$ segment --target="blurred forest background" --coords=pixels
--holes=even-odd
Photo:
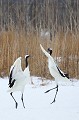
[[[22,56],[24,59],[25,54],[29,54],[33,56],[34,57],[29,59],[31,75],[44,77],[49,78],[51,78],[47,65],[47,60],[40,49],[40,48],[39,44],[41,43],[46,50],[50,46],[53,50],[53,56],[57,62],[60,68],[65,72],[69,73],[70,78],[71,77],[76,77],[76,79],[79,75],[79,0],[0,0],[0,76],[10,75],[9,74],[10,66],[11,66],[17,57]],[[22,60],[22,65],[24,69],[25,64],[25,60]]]

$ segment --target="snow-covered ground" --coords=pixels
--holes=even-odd
[[[79,83],[78,81],[74,82],[60,82],[59,85],[59,91],[57,97],[56,102],[52,104],[50,104],[53,100],[55,94],[55,90],[48,92],[50,93],[45,94],[44,92],[49,89],[56,86],[54,81],[50,82],[49,79],[46,83],[46,80],[43,84],[41,81],[38,77],[32,77],[32,79],[34,83],[34,85],[30,84],[26,85],[26,87],[24,93],[24,100],[26,108],[24,109],[21,102],[20,97],[21,97],[21,93],[19,92],[14,93],[14,95],[18,103],[18,107],[19,108],[15,109],[15,104],[9,93],[7,92],[8,86],[8,78],[3,78],[5,79],[0,78],[0,120],[79,120]]]

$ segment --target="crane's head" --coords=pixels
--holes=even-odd
[[[47,51],[51,56],[52,54],[52,49],[50,48],[48,48]]]
[[[26,67],[28,66],[28,60],[27,59],[31,56],[27,54],[28,55],[25,55]]]
[[[27,54],[26,56],[25,54],[25,59],[29,58],[31,56]]]

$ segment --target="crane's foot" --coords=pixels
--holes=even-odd
[[[17,110],[18,104],[16,101],[16,106],[15,106]]]
[[[53,102],[52,102],[49,104],[55,103],[55,99],[54,98]]]
[[[24,104],[23,107],[25,108]]]

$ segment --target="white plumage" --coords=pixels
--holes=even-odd
[[[13,74],[14,73],[19,72],[17,71],[22,71],[21,64],[21,59],[23,58],[19,57],[15,60],[15,61],[13,65],[12,65],[10,69],[10,74],[14,66],[16,67],[15,71],[16,70],[15,72],[13,70]]]
[[[59,80],[68,80],[69,81],[69,77],[68,77],[68,74],[65,74],[63,71],[62,72],[54,60],[53,57],[51,55],[52,54],[52,49],[48,48],[48,52],[46,51],[45,50],[40,43],[40,47],[41,47],[41,49],[45,55],[47,56],[48,59],[48,68],[49,68],[50,73],[55,78],[55,82],[56,82],[56,87],[49,90],[47,91],[45,93],[49,92],[50,90],[56,89],[56,94],[55,94],[55,97],[52,103],[55,102],[56,96],[58,91],[58,82]],[[49,53],[48,52],[49,52]]]
[[[23,100],[23,95],[24,89],[26,85],[26,84],[30,82],[30,73],[29,69],[28,60],[27,60],[29,56],[30,55],[26,55],[25,57],[26,63],[26,67],[24,71],[22,71],[21,63],[21,59],[23,58],[20,57],[17,59],[16,60],[13,65],[12,65],[10,69],[9,84],[9,88],[8,92],[10,92],[10,94],[14,100],[16,104],[16,109],[18,105],[18,104],[12,94],[13,92],[17,91],[21,91],[22,95],[21,99],[23,104],[24,109],[25,108]]]

